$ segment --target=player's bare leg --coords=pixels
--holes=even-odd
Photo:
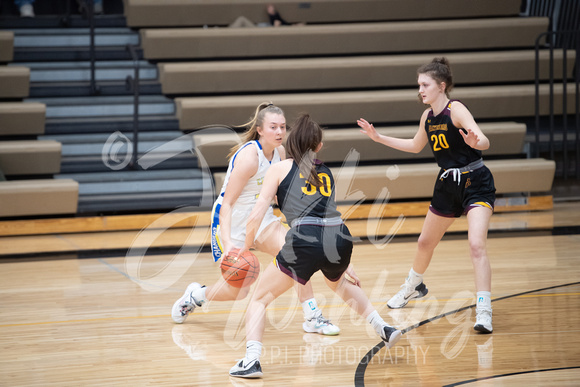
[[[422,231],[418,239],[416,255],[414,260],[412,269],[409,272],[409,274],[401,288],[386,304],[391,308],[403,308],[410,300],[423,297],[428,293],[428,290],[423,282],[423,275],[427,269],[431,261],[435,249],[438,244],[447,230],[455,220],[455,218],[444,217],[437,215],[431,211],[428,211],[423,226]]]
[[[368,321],[372,325],[376,332],[383,340],[388,349],[395,345],[402,335],[401,331],[385,323],[371,303],[362,289],[358,286],[347,280],[344,273],[339,280],[334,282],[325,278],[327,285],[349,305],[354,310]]]
[[[294,286],[303,309],[305,320],[303,324],[303,328],[305,332],[327,335],[338,335],[341,329],[323,317],[322,312],[319,308],[315,299],[313,289],[310,281],[304,285],[297,284],[296,282]],[[262,231],[255,242],[256,249],[273,256],[277,255],[284,245],[287,228],[283,226],[281,222],[273,222]]]
[[[476,322],[473,329],[483,333],[489,333],[493,332],[492,321],[491,292],[491,268],[487,253],[487,237],[492,210],[486,207],[474,207],[467,213],[468,225],[468,236],[471,258],[474,269],[475,279],[475,284],[477,293],[476,304]]]
[[[260,358],[262,350],[262,342],[265,324],[265,315],[267,306],[278,297],[293,286],[294,280],[279,270],[275,265],[271,263],[260,276],[257,286],[248,306],[246,313],[246,353],[243,359],[237,360],[235,365],[231,368],[229,374],[235,377],[249,378],[262,377],[262,372],[260,362]]]

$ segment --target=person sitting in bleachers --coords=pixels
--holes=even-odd
[[[234,22],[230,23],[229,27],[233,28],[252,27],[274,27],[287,26],[304,25],[304,23],[299,23],[293,24],[289,23],[282,18],[279,13],[272,4],[266,6],[266,11],[269,17],[269,23],[255,23],[250,20],[244,16],[240,16],[234,20]]]

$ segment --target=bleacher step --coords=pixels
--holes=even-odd
[[[148,132],[140,133],[138,139],[138,161],[143,157],[147,157],[148,169],[197,169],[197,157],[192,151],[192,142],[191,137],[185,136],[179,131],[165,131],[163,132]],[[110,150],[106,148],[107,141],[111,141],[111,133],[97,133],[95,134],[76,134],[52,135],[40,136],[44,140],[50,140],[57,141],[62,144],[61,173],[98,172],[104,172],[112,170],[102,159],[107,157]],[[125,140],[134,143],[133,132],[128,132],[115,135],[119,137],[123,136]],[[119,144],[123,146],[116,150],[118,154],[127,155],[127,144]]]
[[[97,96],[95,97],[81,97],[69,98],[65,97],[55,98],[33,98],[27,99],[27,101],[38,102],[46,104],[46,118],[71,118],[94,117],[108,117],[129,116],[133,114],[134,108],[134,101],[133,96]],[[162,115],[167,115],[174,114],[175,110],[173,101],[163,96],[152,95],[140,96],[139,103],[139,113],[141,116]]]
[[[91,59],[90,44],[90,28],[23,28],[14,30],[14,62],[22,62],[79,61],[86,61]],[[140,46],[139,34],[126,27],[124,28],[95,28],[95,50],[94,54],[96,60],[133,60],[127,46]],[[137,49],[137,55],[142,59],[142,49]]]
[[[108,117],[80,117],[48,118],[46,121],[46,128],[45,133],[52,135],[56,134],[79,133],[79,129],[82,128],[81,133],[112,133],[116,131],[128,132],[133,130],[133,115],[128,116]],[[149,116],[143,115],[138,118],[139,132],[174,130],[179,130],[179,126],[177,118],[172,114],[167,115],[153,115]]]
[[[204,193],[213,199],[212,181],[210,175],[196,169],[162,170],[134,171],[130,170],[89,173],[71,173],[54,175],[56,179],[71,179],[79,183],[79,194],[78,213],[107,213],[119,211],[136,211],[171,210],[178,207],[192,205],[199,205]]]
[[[90,45],[90,28],[78,28],[56,29],[30,28],[32,29],[15,29],[14,44],[15,49],[34,47],[42,47],[46,48],[53,47],[65,47],[69,48],[76,47],[85,47]],[[130,44],[135,45],[139,45],[139,35],[128,28],[95,28],[95,46],[124,46]]]
[[[8,65],[10,66],[14,65],[28,67],[30,70],[30,81],[35,83],[52,82],[81,81],[89,81],[91,78],[91,61],[68,61],[66,62],[21,62]],[[95,64],[95,81],[101,81],[124,80],[129,76],[134,76],[135,61],[97,61]],[[142,60],[138,62],[139,68],[139,76],[141,80],[148,80],[157,79],[157,67],[146,61]]]

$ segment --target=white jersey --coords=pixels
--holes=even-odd
[[[281,161],[281,159],[277,149],[274,150],[274,154],[271,161],[267,160],[264,154],[260,143],[254,140],[246,143],[236,152],[230,160],[225,179],[221,189],[220,194],[217,200],[220,200],[223,196],[234,168],[234,163],[235,159],[241,150],[248,146],[254,145],[256,148],[259,160],[258,170],[247,182],[239,196],[235,204],[235,207],[242,205],[249,205],[253,207],[259,195],[264,177],[271,164]]]
[[[258,169],[255,175],[250,178],[244,187],[232,209],[231,218],[231,231],[230,240],[238,247],[242,247],[245,241],[246,227],[246,221],[258,198],[265,174],[271,165],[281,160],[278,150],[274,149],[274,154],[271,161],[266,158],[263,152],[261,144],[258,141],[254,140],[246,143],[240,147],[230,160],[225,179],[219,195],[214,204],[212,212],[212,251],[215,262],[221,257],[223,250],[219,238],[219,214],[225,191],[234,167],[234,163],[235,159],[241,150],[248,146],[255,146],[258,156]],[[257,238],[263,229],[273,222],[280,219],[273,214],[272,206],[270,207],[265,216],[256,235]]]

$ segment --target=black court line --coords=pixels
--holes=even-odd
[[[355,387],[364,387],[364,378],[367,366],[372,360],[375,354],[386,345],[382,340],[364,356],[359,363],[355,372],[354,381]],[[475,307],[477,304],[472,304],[425,320],[401,330],[403,334],[428,323],[459,312]],[[529,294],[553,289],[577,285],[580,285],[580,282],[574,282],[572,283],[558,285],[527,291],[497,298],[491,301],[494,302]],[[478,379],[473,379],[471,382],[479,380],[484,380],[494,376]],[[456,384],[451,384],[450,386],[463,384],[465,382],[459,382]],[[515,375],[519,373],[505,374],[504,376],[511,375]],[[526,373],[535,372],[537,371],[526,371],[521,373]],[[569,367],[572,368],[580,368],[580,367]]]

